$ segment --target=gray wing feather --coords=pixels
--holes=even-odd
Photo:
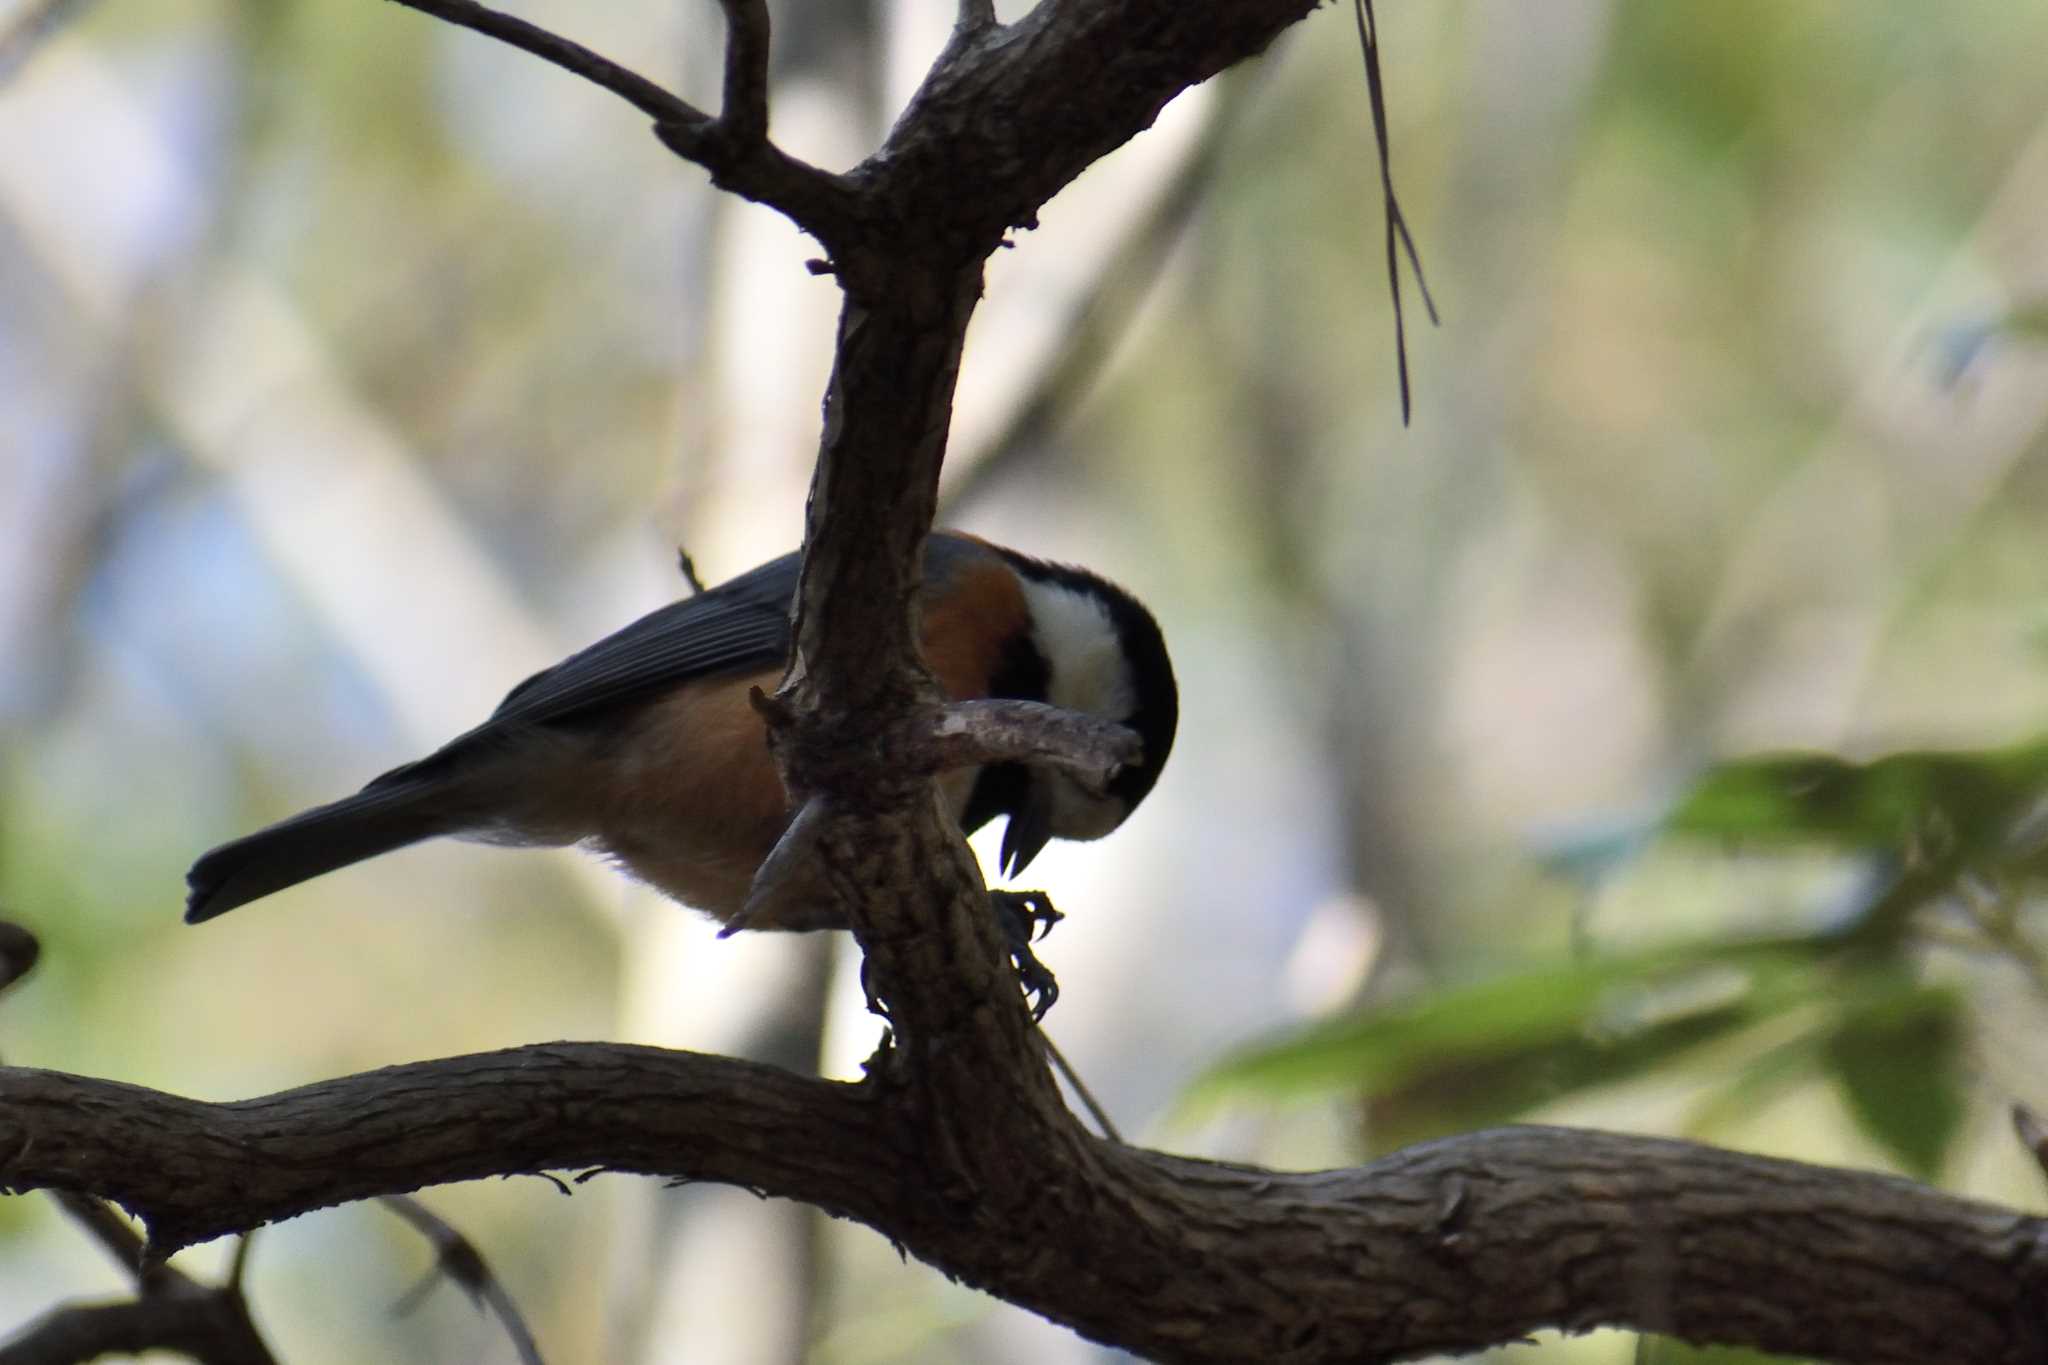
[[[799,559],[793,554],[778,558],[726,583],[650,613],[516,686],[487,720],[425,758],[377,777],[364,791],[431,776],[447,766],[516,733],[569,721],[667,689],[687,679],[780,664],[787,656],[790,640],[788,614],[796,583]]]

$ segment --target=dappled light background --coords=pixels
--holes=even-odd
[[[1355,1162],[1458,1111],[1411,1087],[1392,1105],[1341,1087],[1193,1091],[1219,1058],[1312,1018],[1675,944],[1815,931],[1853,890],[1854,860],[1647,839],[1657,814],[1707,765],[1769,749],[1989,748],[2048,731],[2048,349],[2021,317],[2048,295],[2048,6],[1414,0],[1381,5],[1395,173],[1444,323],[1430,330],[1407,283],[1414,421],[1401,428],[1370,109],[1349,13],[1318,12],[1259,62],[1187,95],[999,252],[970,342],[948,476],[954,524],[1119,578],[1156,608],[1183,681],[1183,733],[1156,795],[1113,840],[1051,850],[1030,872],[1070,915],[1045,950],[1065,989],[1048,1028],[1134,1139],[1286,1166]],[[522,676],[680,593],[676,548],[716,581],[797,543],[838,294],[782,219],[714,192],[616,99],[478,36],[372,0],[99,2],[0,65],[0,905],[43,938],[43,965],[0,1001],[0,1058],[228,1099],[394,1062],[569,1036],[738,1052],[852,1076],[874,1040],[845,949],[824,938],[715,940],[705,922],[577,856],[429,845],[327,877],[199,929],[179,923],[184,867],[207,846],[353,788],[474,723]],[[538,1178],[426,1192],[489,1256],[555,1361],[1086,1361],[1104,1353],[790,1205],[610,1175],[562,1193]],[[1876,1167],[1901,1163],[1836,1074],[1784,1046],[1805,1035],[1797,1003],[1629,1072],[1543,1076],[1514,1112]],[[249,1273],[258,1320],[291,1362],[510,1360],[510,1346],[449,1287],[403,1320],[387,1313],[430,1256],[397,1219],[358,1206],[259,1233]],[[2019,938],[2006,954],[1915,945],[1901,969],[1969,999],[1944,1067],[1962,1110],[1933,1171],[1946,1186],[2035,1208],[2040,1179],[2004,1126],[2013,1099],[2045,1105],[2042,991]],[[871,150],[945,36],[952,8],[925,0],[778,3],[774,133],[793,154],[841,169]],[[720,31],[709,3],[514,6],[703,103],[715,103]],[[0,1198],[0,1330],[122,1280],[43,1198]],[[1611,1334],[1505,1349],[1499,1359],[1630,1360],[1633,1339]],[[1458,1097],[1529,1085],[1475,1069]],[[1098,349],[1077,375],[1044,379],[1083,340]],[[211,1275],[222,1245],[179,1259]]]

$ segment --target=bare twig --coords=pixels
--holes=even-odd
[[[404,1296],[394,1310],[398,1316],[410,1311],[443,1276],[463,1290],[478,1306],[494,1315],[506,1330],[523,1365],[544,1365],[541,1353],[514,1300],[488,1266],[481,1253],[469,1239],[410,1195],[394,1194],[382,1196],[379,1202],[418,1231],[435,1250],[436,1262],[416,1287]]]
[[[713,122],[709,116],[652,81],[568,39],[529,22],[469,0],[395,0],[400,4],[486,35],[527,52],[617,94],[643,112],[661,123],[707,126]]]
[[[113,1354],[138,1354],[159,1349],[180,1353],[206,1365],[277,1365],[255,1327],[240,1288],[249,1235],[242,1236],[226,1283],[208,1287],[147,1253],[143,1236],[105,1200],[68,1190],[52,1189],[54,1201],[137,1280],[138,1298],[129,1301],[62,1305],[39,1318],[0,1346],[0,1365],[68,1365]]]
[[[241,1292],[245,1279],[257,1230],[252,1229],[237,1238],[224,1283],[224,1287],[237,1293]]]
[[[1409,424],[1411,407],[1410,382],[1397,243],[1404,248],[1431,324],[1438,323],[1438,314],[1425,279],[1418,253],[1394,189],[1390,163],[1390,144],[1373,0],[1354,0],[1357,28],[1364,59],[1379,162],[1384,204],[1386,262],[1395,323],[1397,358],[1403,425]]]
[[[1110,1141],[1123,1145],[1124,1139],[1106,1110],[1082,1080],[1078,1072],[1065,1057],[1049,1035],[1041,1028],[1040,1033],[1048,1058],[1096,1123],[1099,1132]]]
[[[63,1211],[86,1231],[124,1270],[134,1277],[140,1290],[147,1296],[173,1290],[196,1291],[202,1287],[166,1262],[146,1258],[144,1238],[127,1219],[101,1198],[66,1190],[53,1190],[50,1195]]]
[[[278,1365],[257,1333],[240,1296],[215,1289],[189,1295],[179,1294],[114,1303],[64,1305],[38,1318],[0,1346],[0,1365],[71,1365],[113,1355],[131,1356],[166,1350],[208,1365]]]
[[[765,0],[719,0],[727,21],[727,35],[720,123],[739,142],[765,142],[768,129],[768,81],[770,50],[770,20]]]
[[[1016,700],[973,700],[940,706],[912,724],[899,756],[908,771],[931,774],[958,768],[1024,761],[1060,769],[1091,786],[1105,786],[1119,769],[1142,758],[1142,744],[1135,733],[1116,723],[1042,703]]]
[[[844,231],[851,217],[851,200],[841,179],[785,155],[766,141],[765,69],[767,32],[764,8],[757,28],[747,15],[762,0],[721,0],[730,13],[740,13],[728,51],[727,117],[715,119],[654,82],[560,35],[470,0],[394,0],[400,4],[503,41],[613,92],[655,120],[656,133],[670,149],[710,171],[714,183],[779,210],[828,245]],[[758,83],[745,74],[756,61],[762,65]],[[733,75],[736,63],[742,69],[736,86]]]

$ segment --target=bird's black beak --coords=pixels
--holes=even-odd
[[[1028,786],[1026,798],[1019,808],[1009,813],[1001,851],[1001,866],[1005,877],[1015,877],[1027,867],[1051,839],[1051,800],[1041,784],[1034,781]]]

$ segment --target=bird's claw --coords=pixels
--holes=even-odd
[[[1032,950],[1033,939],[1043,937],[1063,916],[1043,892],[990,891],[990,902],[1003,931],[1020,987],[1030,1001],[1034,1022],[1041,1021],[1060,994],[1057,981]]]

